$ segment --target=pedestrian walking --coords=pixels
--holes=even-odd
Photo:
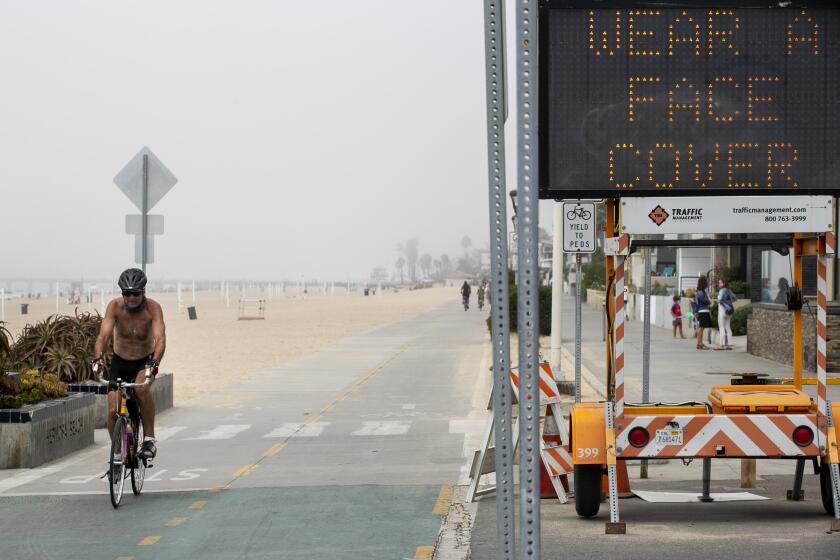
[[[731,328],[731,317],[734,312],[734,303],[737,299],[736,297],[726,285],[726,282],[722,279],[718,279],[718,293],[717,297],[718,303],[718,311],[719,343],[718,350],[732,350],[731,342],[733,334]]]
[[[680,295],[673,295],[673,303],[670,310],[672,319],[673,333],[673,338],[676,338],[677,332],[679,330],[680,338],[685,339],[683,332],[683,317],[680,302]]]
[[[696,306],[696,315],[699,326],[697,330],[696,345],[696,349],[706,350],[710,348],[703,343],[703,336],[705,329],[712,327],[710,311],[710,299],[707,292],[708,280],[705,275],[701,275],[698,280],[697,287],[695,291],[694,301]]]

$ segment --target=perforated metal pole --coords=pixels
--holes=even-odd
[[[562,298],[564,255],[562,248],[563,203],[559,201],[553,201],[553,228],[552,271],[552,286],[551,335],[551,367],[557,380],[563,378],[561,369],[562,363]]]
[[[495,445],[496,499],[496,560],[513,560],[515,556],[515,516],[513,504],[513,457],[510,370],[507,250],[505,158],[504,126],[505,118],[504,83],[505,79],[504,38],[503,28],[504,6],[502,0],[485,0],[485,42],[489,207],[489,221],[491,245],[491,279],[489,295],[491,306],[494,380],[493,399]]]
[[[615,428],[613,403],[610,400],[604,403],[607,438],[607,467],[608,489],[608,499],[610,511],[610,524],[616,524],[620,523],[618,495],[617,469],[616,462],[617,451],[616,447],[614,429]]]
[[[520,392],[519,396],[520,456],[520,559],[540,559],[540,441],[539,424],[540,416],[538,383],[539,379],[539,335],[538,188],[538,43],[538,0],[518,0],[516,21],[517,67],[517,178],[518,213],[517,217],[518,249],[518,317]]]
[[[575,254],[576,262],[576,275],[575,304],[575,403],[581,402],[581,384],[582,380],[581,369],[582,365],[581,360],[582,312],[581,275],[581,254]]]
[[[830,490],[832,493],[832,497],[835,522],[833,528],[838,525],[837,520],[840,520],[840,467],[836,462],[829,465]],[[828,430],[834,430],[834,421],[831,401],[827,401],[826,417]],[[827,448],[825,456],[827,459],[832,450]],[[839,452],[835,448],[834,453]]]
[[[645,248],[644,259],[644,301],[643,334],[643,368],[642,391],[642,401],[647,404],[650,399],[650,340],[651,334],[650,330],[651,316],[651,253],[650,248]]]
[[[651,252],[650,248],[645,248],[644,253],[644,295],[643,318],[643,365],[642,388],[642,401],[647,404],[650,400],[650,339],[651,335],[650,330],[651,302]],[[640,466],[640,478],[644,479],[648,478],[648,463],[647,459],[642,459]]]

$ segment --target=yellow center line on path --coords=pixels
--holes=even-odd
[[[147,536],[139,542],[136,544],[139,546],[148,546],[156,544],[160,539],[162,537],[158,536]]]
[[[278,443],[274,445],[265,452],[263,453],[262,457],[271,457],[276,454],[286,446],[286,442],[284,441]]]
[[[227,488],[225,485],[215,485],[210,489],[211,493],[217,493],[223,491]]]
[[[183,524],[188,518],[186,517],[172,517],[166,524],[167,527],[177,527]]]
[[[244,466],[235,472],[233,476],[236,478],[244,477],[251,473],[258,465],[256,464],[248,464]]]
[[[391,357],[371,371],[355,381],[346,391],[324,407],[319,413],[307,419],[304,425],[310,425],[321,419],[323,414],[333,409],[335,405],[347,399],[353,393],[360,388],[363,384],[382,371],[408,348],[408,343],[401,348]],[[274,445],[263,453],[257,464],[265,458],[274,456],[288,444],[291,439],[297,432],[287,437],[282,441]],[[234,476],[239,479],[238,471]],[[226,487],[230,485],[234,481],[231,481]]]
[[[438,515],[446,515],[448,511],[452,501],[454,490],[454,486],[450,485],[443,485],[433,508],[433,514]]]
[[[209,502],[206,500],[200,500],[195,502],[189,506],[189,509],[201,509]]]
[[[415,550],[414,560],[432,560],[432,556],[434,551],[434,546],[420,546]]]

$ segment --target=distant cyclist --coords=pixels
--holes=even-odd
[[[465,280],[460,290],[463,299],[463,303],[465,311],[468,309],[469,303],[469,299],[471,292],[471,288],[468,282]]]
[[[165,352],[165,327],[161,305],[145,296],[146,276],[141,269],[132,268],[124,271],[117,281],[123,297],[111,300],[108,304],[94,348],[94,362],[102,363],[103,351],[112,335],[114,351],[108,380],[142,383],[144,379],[144,371],[147,366],[151,367],[153,376],[157,375],[159,363]],[[133,389],[139,403],[145,437],[138,455],[146,459],[154,458],[157,452],[154,428],[155,406],[148,387]],[[109,387],[108,400],[109,411],[107,425],[110,434],[113,429],[118,401],[118,391]]]
[[[483,282],[482,284],[479,284],[477,291],[477,297],[478,309],[480,310],[484,307],[485,294],[485,290]]]

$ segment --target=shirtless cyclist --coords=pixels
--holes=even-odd
[[[141,269],[132,268],[124,271],[117,282],[123,297],[111,300],[108,304],[94,348],[94,362],[100,362],[109,339],[113,335],[114,352],[109,373],[109,382],[120,378],[125,382],[144,383],[144,368],[151,365],[153,377],[157,375],[159,363],[165,352],[165,327],[161,305],[145,296],[146,276]],[[156,456],[154,424],[155,407],[150,392],[150,386],[133,389],[140,407],[145,437],[138,454],[141,458],[150,459]],[[118,392],[114,389],[109,389],[108,398],[109,409],[107,426],[110,434],[113,430],[118,404]]]

